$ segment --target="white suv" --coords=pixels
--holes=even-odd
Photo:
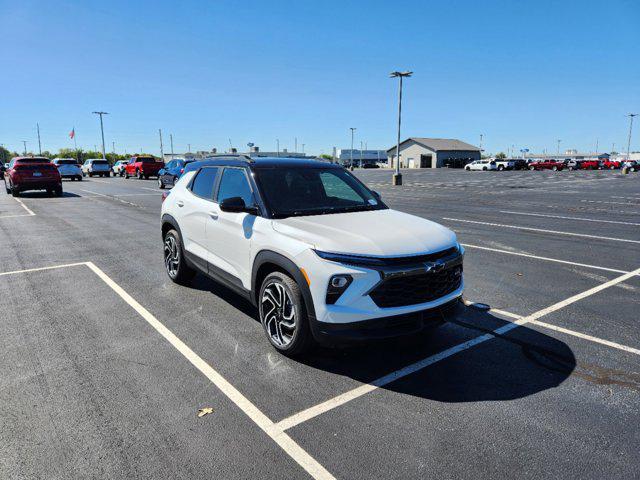
[[[109,177],[111,172],[111,168],[107,160],[101,159],[87,159],[81,167],[83,176],[93,177],[94,175],[99,176],[105,176]]]
[[[467,171],[478,171],[497,170],[498,168],[495,161],[491,160],[476,160],[466,165],[464,168]]]
[[[175,283],[186,283],[198,270],[236,291],[257,306],[261,322],[272,345],[282,352],[291,355],[301,353],[314,341],[327,343],[391,337],[418,332],[442,323],[444,311],[458,303],[463,291],[462,265],[464,252],[452,231],[426,219],[389,209],[380,198],[343,167],[318,161],[280,158],[249,158],[237,156],[216,158],[191,163],[169,194],[165,194],[161,213],[165,264],[168,275]]]

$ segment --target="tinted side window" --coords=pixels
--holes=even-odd
[[[248,182],[247,178],[243,169],[235,168],[226,168],[223,173],[218,194],[218,203],[222,203],[226,199],[234,197],[241,197],[247,206],[254,205],[255,203],[253,197],[252,191]]]
[[[207,199],[213,199],[213,189],[218,169],[216,168],[207,167],[200,170],[193,181],[191,188],[191,190],[194,194]]]

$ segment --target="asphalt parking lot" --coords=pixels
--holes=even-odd
[[[619,171],[537,172],[470,172],[442,169],[405,172],[403,187],[391,187],[388,169],[355,172],[393,208],[437,221],[455,230],[465,249],[466,305],[428,337],[350,349],[320,350],[302,361],[283,357],[270,348],[251,305],[200,275],[189,289],[171,283],[164,271],[159,225],[160,193],[154,180],[104,178],[65,183],[63,198],[28,192],[17,199],[0,193],[0,305],[2,329],[0,350],[0,478],[409,478],[546,477],[579,478],[638,478],[640,466],[640,346],[640,174],[622,175]],[[474,303],[491,305],[491,311],[478,310]],[[201,408],[213,408],[212,413],[198,417]]]

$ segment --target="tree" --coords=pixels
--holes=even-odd
[[[500,153],[496,154],[495,158],[498,159],[504,159],[506,158],[506,154],[503,152],[498,152]]]
[[[323,159],[330,160],[330,161],[334,159],[333,158],[331,155],[325,154],[321,154],[319,157]]]

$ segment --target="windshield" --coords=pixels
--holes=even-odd
[[[369,190],[344,169],[336,168],[274,167],[272,168],[255,168],[255,178],[264,197],[267,207],[275,218],[281,218],[293,216],[320,215],[324,214],[383,209],[387,207]]]
[[[30,158],[21,158],[16,160],[16,163],[20,164],[35,163],[48,163],[51,161],[47,158],[39,157],[34,157]]]
[[[58,160],[57,163],[59,165],[75,165],[77,162],[73,160]]]

